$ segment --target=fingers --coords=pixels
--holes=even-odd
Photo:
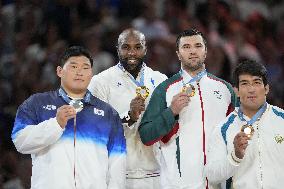
[[[140,96],[137,96],[133,99],[132,100],[130,104],[130,115],[132,116],[130,116],[133,121],[137,121],[138,120],[140,115],[142,111],[145,111],[145,99]]]
[[[235,153],[238,158],[242,159],[245,153],[246,147],[247,149],[249,137],[243,132],[239,132],[235,137],[233,142],[235,150]]]
[[[178,115],[183,108],[187,106],[188,106],[188,105],[190,101],[190,97],[186,94],[188,93],[182,92],[180,93],[179,93],[173,97],[171,104],[171,108],[174,115]]]
[[[69,105],[64,105],[60,107],[57,110],[56,117],[57,121],[62,128],[65,128],[66,125],[68,120],[74,118],[76,116],[76,112],[74,108],[75,107],[73,107]]]
[[[145,99],[141,98],[143,97],[138,96],[136,97],[131,101],[130,105],[130,109],[134,111],[144,111],[145,109]]]

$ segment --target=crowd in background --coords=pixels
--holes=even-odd
[[[284,2],[280,0],[198,0],[191,1],[183,0],[47,0],[40,1],[36,0],[2,0],[0,6],[0,143],[0,189],[21,189],[30,187],[31,165],[30,157],[21,155],[17,153],[12,143],[10,136],[17,108],[21,103],[33,93],[46,91],[58,88],[59,84],[55,71],[58,64],[59,57],[65,48],[71,45],[82,45],[88,48],[94,57],[95,63],[93,69],[95,74],[117,63],[116,50],[117,38],[123,29],[133,26],[145,34],[148,48],[146,62],[148,66],[170,76],[181,68],[175,52],[176,50],[175,44],[176,34],[190,27],[195,27],[202,31],[207,39],[208,50],[206,63],[207,71],[216,75],[227,81],[231,82],[231,72],[241,59],[253,59],[267,66],[269,77],[270,91],[268,102],[278,106],[284,108],[284,45]]]

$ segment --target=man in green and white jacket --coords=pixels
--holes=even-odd
[[[139,129],[140,136],[143,143],[147,145],[152,145],[159,141],[162,153],[161,160],[161,183],[163,189],[194,189],[204,189],[209,187],[203,172],[206,161],[206,155],[209,138],[211,133],[216,125],[228,115],[234,108],[236,97],[231,85],[224,81],[206,72],[204,63],[207,51],[206,42],[201,32],[194,29],[190,29],[185,31],[178,36],[176,44],[178,57],[181,62],[181,71],[160,84],[154,91],[152,95],[148,106],[143,116]]]

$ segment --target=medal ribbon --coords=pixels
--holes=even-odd
[[[129,78],[130,78],[133,83],[136,83],[134,84],[138,87],[144,86],[144,77],[145,63],[143,63],[143,64],[140,71],[141,72],[140,81],[137,81],[130,73],[126,71],[124,67],[123,67],[121,63],[118,63],[118,67],[125,73],[126,73]]]
[[[240,109],[239,107],[238,114],[239,118],[243,121],[247,122],[248,125],[253,125],[262,115],[265,111],[267,107],[267,102],[265,102],[253,117],[248,121],[244,119],[244,117],[243,113],[240,106]]]
[[[74,139],[73,143],[74,149],[74,168],[73,172],[74,176],[74,182],[75,188],[77,188],[76,185],[76,162],[75,164],[76,160],[76,133],[77,129],[76,124],[77,120],[76,122],[76,117],[75,115],[73,128],[74,132]],[[69,96],[67,94],[63,88],[60,88],[59,91],[59,96],[61,96],[66,103],[70,104],[71,100]],[[87,91],[83,99],[84,102],[90,102],[91,93],[87,90]],[[77,101],[82,101],[80,100],[79,100]]]
[[[185,83],[183,79],[182,80],[183,86],[186,86],[184,85],[189,84],[199,80],[205,75],[207,74],[207,72],[205,68],[204,70],[200,72],[194,77],[187,82]],[[183,72],[182,68],[180,71],[180,75],[182,76]]]
[[[69,96],[67,94],[63,88],[60,88],[59,91],[59,96],[61,96],[66,103],[69,104],[70,104],[71,100]],[[87,90],[87,91],[82,101],[86,103],[89,103],[90,101],[91,94],[90,91]]]

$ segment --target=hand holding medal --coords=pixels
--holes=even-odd
[[[254,129],[252,125],[251,125],[245,124],[247,125],[243,125],[241,128],[241,131],[245,133],[249,139],[249,141],[252,137],[254,133]]]
[[[182,88],[182,92],[188,93],[186,94],[190,97],[193,97],[195,94],[195,87],[193,85],[189,84],[185,84]]]
[[[73,106],[77,114],[79,112],[83,109],[83,103],[79,100],[72,100],[68,103],[72,106]]]
[[[143,98],[144,100],[149,96],[150,92],[150,90],[145,86],[140,86],[136,88],[136,92],[137,96],[139,96]]]

